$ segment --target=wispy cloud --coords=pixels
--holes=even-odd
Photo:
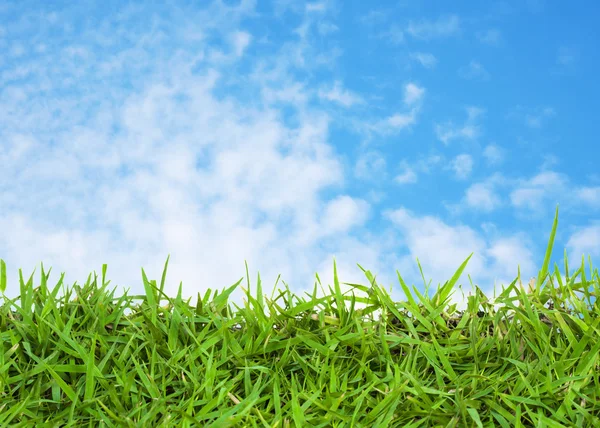
[[[400,166],[403,171],[399,174],[394,177],[394,182],[401,184],[408,184],[417,182],[417,176],[413,168],[404,160],[400,163]]]
[[[526,114],[526,122],[529,127],[536,128],[540,128],[542,125],[542,121],[547,118],[551,117],[555,115],[554,109],[550,108],[544,108],[542,111],[536,114]]]
[[[405,40],[405,35],[408,35],[416,39],[427,40],[451,36],[460,32],[460,20],[457,15],[448,15],[439,18],[434,21],[425,19],[417,20],[411,20],[404,26],[394,23],[389,26],[387,30],[377,32],[375,37],[385,39],[394,45],[402,44]],[[381,11],[371,11],[368,15],[362,18],[361,22],[368,25],[373,26],[377,25],[382,26],[382,22],[386,20],[389,16]]]
[[[307,3],[305,7],[307,12],[324,12],[327,8],[327,6],[325,2],[314,2],[310,3]]]
[[[410,20],[405,32],[416,38],[426,40],[437,38],[450,36],[456,34],[460,31],[460,18],[456,15],[451,15],[447,16],[441,17],[434,21],[424,20],[414,21]]]
[[[413,83],[409,83],[405,85],[404,94],[404,102],[407,106],[411,106],[421,102],[423,96],[425,92],[424,88],[420,87]]]
[[[493,165],[497,165],[501,163],[504,159],[504,151],[500,147],[495,144],[489,144],[484,150],[483,154],[488,164]]]
[[[477,107],[469,107],[466,109],[467,113],[467,121],[461,126],[456,126],[451,120],[440,124],[436,124],[434,128],[437,138],[445,144],[447,145],[450,141],[457,139],[473,139],[479,136],[480,132],[479,126],[475,123],[478,117],[483,114],[484,110]]]
[[[476,273],[484,269],[486,248],[485,240],[469,227],[464,225],[450,226],[434,216],[419,216],[404,207],[394,210],[387,210],[383,212],[384,217],[389,219],[403,234],[410,249],[410,258],[418,257],[424,271],[431,272],[436,278],[439,274],[452,271],[452,266],[460,265],[473,251],[474,253],[469,263],[470,268]],[[460,293],[457,292],[453,297],[460,300]]]
[[[569,248],[568,255],[568,260],[581,260],[581,256],[584,255],[587,266],[588,256],[595,260],[600,256],[600,252],[598,243],[600,242],[600,225],[591,225],[586,227],[581,227],[570,236],[566,244]]]
[[[493,188],[487,183],[476,183],[467,188],[465,199],[469,207],[477,209],[484,212],[490,212],[500,206],[501,202],[498,196],[494,192]]]
[[[553,172],[541,172],[529,180],[525,180],[514,190],[510,194],[510,199],[513,206],[519,209],[527,209],[534,212],[540,212],[543,208],[542,202],[547,197],[558,192],[567,191],[567,180],[563,175]]]
[[[494,46],[499,45],[502,39],[501,32],[497,29],[487,29],[489,30],[478,32],[477,31],[476,36],[479,41],[484,44]]]
[[[517,178],[510,181],[513,188],[509,193],[509,201],[516,210],[515,216],[520,219],[543,216],[548,202],[555,204],[559,201],[563,207],[580,210],[593,209],[600,207],[600,186],[579,186],[572,182],[567,175],[546,169],[542,166],[539,171],[527,179]]]
[[[394,135],[416,123],[418,113],[419,113],[425,89],[411,82],[404,85],[404,91],[403,102],[410,110],[402,112],[397,112],[386,117],[375,121],[361,121],[357,124],[357,128],[369,134],[374,133],[380,135]]]
[[[415,169],[422,172],[429,173],[433,172],[434,168],[435,167],[444,161],[443,157],[439,155],[430,155],[415,162]]]
[[[547,0],[526,0],[525,3],[527,7],[531,12],[536,13],[540,13],[545,9],[546,1]]]
[[[578,66],[580,59],[581,54],[580,52],[580,48],[576,46],[560,46],[557,51],[555,64],[550,70],[552,74],[561,75],[574,75],[578,70]]]
[[[333,86],[327,89],[321,89],[318,91],[318,95],[320,98],[335,102],[347,107],[364,102],[363,98],[348,90],[344,90],[342,86],[342,81],[336,80]]]
[[[437,59],[434,55],[430,53],[418,52],[414,52],[410,54],[410,58],[415,61],[419,62],[422,66],[426,68],[431,69],[435,67],[437,63]]]
[[[370,206],[366,201],[349,197],[344,195],[335,198],[327,203],[324,212],[323,227],[333,234],[342,233],[347,233],[349,229],[363,225],[370,215]]]
[[[397,175],[394,179],[395,182],[401,184],[416,183],[417,181],[417,177],[414,171],[409,167],[401,174]]]
[[[576,49],[569,47],[562,46],[558,50],[556,61],[558,65],[565,66],[570,66],[574,64],[577,60],[578,53]]]
[[[404,32],[400,26],[393,24],[388,31],[383,32],[379,33],[379,37],[384,38],[394,45],[400,44],[404,42]]]
[[[584,187],[577,190],[576,194],[579,199],[585,203],[591,206],[600,207],[600,185],[595,187]]]
[[[379,9],[374,9],[363,15],[358,18],[360,22],[366,25],[374,25],[380,23],[384,21],[389,17],[389,13],[387,11]]]
[[[555,109],[551,107],[525,107],[518,105],[508,114],[508,117],[521,121],[530,128],[541,129],[548,120],[556,115]]]
[[[470,174],[472,170],[473,166],[473,157],[467,154],[462,154],[455,157],[451,162],[450,166],[455,172],[457,178],[461,180],[465,180]]]
[[[466,79],[476,79],[486,81],[490,79],[490,75],[488,71],[477,61],[471,60],[469,64],[459,69],[459,75]]]
[[[413,109],[408,113],[397,113],[389,117],[382,122],[380,124],[377,128],[384,134],[388,134],[395,131],[401,130],[416,122],[416,115],[417,109]]]
[[[354,173],[356,177],[365,180],[370,180],[379,179],[385,176],[386,172],[386,161],[382,154],[376,151],[370,151],[360,155],[354,168]]]
[[[549,170],[560,163],[560,159],[555,155],[551,153],[546,153],[542,155],[542,162],[539,168],[540,168],[541,171],[545,171]]]
[[[455,215],[459,215],[466,212],[473,213],[482,213],[487,214],[501,208],[505,205],[500,195],[501,190],[498,187],[505,187],[511,184],[511,180],[497,172],[481,181],[473,182],[466,190],[463,198],[455,204],[449,203],[443,205]],[[483,227],[487,230],[491,229],[496,230],[493,225],[488,224]]]
[[[339,27],[331,22],[319,22],[317,25],[318,30],[319,34],[324,35],[324,36],[339,31]]]
[[[444,124],[439,124],[435,126],[435,131],[437,136],[444,144],[448,144],[452,140],[460,138],[471,139],[475,138],[479,134],[476,126],[467,124],[461,127],[455,127],[452,122],[448,122]]]
[[[252,37],[249,33],[242,31],[236,31],[231,34],[231,42],[233,46],[236,57],[241,57],[246,49],[250,43]]]

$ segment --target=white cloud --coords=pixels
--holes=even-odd
[[[490,183],[475,183],[468,188],[465,196],[466,202],[471,208],[486,212],[490,212],[500,206],[500,199],[496,196]]]
[[[480,182],[472,184],[468,187],[460,201],[453,203],[442,201],[442,205],[454,216],[458,216],[466,213],[471,214],[478,212],[489,213],[503,205],[502,201],[495,190],[496,186],[505,186],[511,183],[511,180],[497,172]],[[494,225],[488,222],[481,226],[488,235],[500,236],[500,233],[496,233],[497,229]],[[443,169],[448,169],[452,167],[452,163],[449,167]]]
[[[404,207],[394,210],[387,210],[383,212],[384,217],[390,219],[401,232],[410,251],[410,260],[419,259],[427,278],[433,277],[432,286],[435,290],[438,278],[450,278],[469,255],[473,253],[466,270],[486,295],[492,297],[494,288],[493,279],[497,280],[497,295],[501,290],[500,284],[508,285],[517,276],[517,265],[520,265],[522,275],[526,277],[536,271],[536,265],[533,261],[531,251],[525,247],[522,236],[506,237],[491,242],[488,249],[485,241],[472,229],[466,226],[458,225],[453,227],[432,216],[417,217]],[[464,294],[472,289],[464,272],[462,278],[457,285],[461,285],[462,293],[457,289],[454,293],[450,302],[458,302],[458,308],[462,309],[466,307]],[[488,264],[493,265],[495,273],[491,278],[484,273]],[[483,277],[490,278],[491,281],[482,282]]]
[[[336,198],[327,203],[322,223],[325,234],[346,233],[353,227],[363,225],[369,216],[370,208],[369,204],[365,201],[361,199],[355,199],[345,195]]]
[[[529,10],[534,13],[538,13],[542,12],[545,8],[545,6],[546,0],[526,0],[525,2]]]
[[[437,59],[436,58],[433,54],[429,53],[417,52],[415,52],[410,54],[410,58],[418,62],[424,67],[430,69],[435,67],[437,63]]]
[[[292,11],[296,13],[300,13],[306,11],[306,7],[304,2],[301,3],[295,0],[273,0],[274,10],[274,15],[279,18],[287,12]],[[304,8],[301,7],[304,6]]]
[[[14,81],[25,79],[38,71],[34,67],[28,66],[17,66],[12,69],[8,69],[4,71],[0,74],[0,82],[5,85]]]
[[[471,60],[468,65],[459,69],[459,74],[462,78],[469,79],[476,79],[485,81],[490,79],[490,75],[488,71],[477,61]]]
[[[555,113],[554,109],[550,108],[545,108],[536,114],[526,114],[525,119],[528,126],[532,128],[540,128],[542,125],[542,121],[546,118],[553,117]]]
[[[246,49],[250,43],[251,39],[251,35],[249,33],[241,31],[237,31],[232,34],[232,42],[234,49],[235,54],[237,57],[241,57]]]
[[[436,125],[435,129],[437,137],[445,144],[448,144],[451,140],[459,138],[473,139],[477,135],[477,131],[474,126],[466,125],[460,128],[456,128],[451,124],[440,125]]]
[[[304,85],[300,83],[292,83],[280,89],[273,89],[269,87],[264,87],[262,90],[262,95],[266,102],[270,104],[280,102],[290,104],[302,108],[308,101],[309,97],[305,90]]]
[[[586,265],[588,261],[588,256],[595,260],[600,256],[600,225],[591,225],[593,226],[584,227],[573,233],[568,240],[566,246],[568,246],[567,257],[570,266],[576,266],[584,256]]]
[[[336,25],[330,22],[319,22],[317,25],[318,30],[321,35],[325,35],[339,31],[339,27]]]
[[[571,66],[576,62],[578,57],[578,53],[576,49],[569,47],[562,46],[558,50],[556,62],[561,66]]]
[[[416,123],[418,113],[420,109],[420,102],[425,92],[424,88],[420,87],[413,83],[409,83],[404,86],[404,95],[403,100],[405,105],[412,108],[407,112],[398,112],[388,116],[387,118],[366,122],[361,120],[355,122],[355,128],[369,135],[369,139],[371,134],[388,135],[396,134]]]
[[[356,177],[363,179],[373,179],[382,177],[386,172],[386,162],[384,157],[378,152],[371,151],[360,155],[355,166],[354,172]]]
[[[301,40],[303,40],[307,39],[308,34],[311,27],[314,21],[308,18],[303,20],[301,24],[293,30],[293,33],[297,34]]]
[[[249,45],[252,39],[251,35],[249,33],[242,31],[233,31],[227,36],[233,52],[226,53],[218,49],[210,49],[208,52],[208,60],[214,64],[223,65],[230,64],[240,59]]]
[[[474,106],[470,106],[466,108],[468,119],[466,119],[470,122],[474,121],[485,113],[485,110],[481,108]]]
[[[416,168],[421,171],[428,173],[432,171],[432,168],[436,166],[441,162],[443,162],[443,158],[441,156],[437,155],[431,155],[424,159],[420,160],[416,162]]]
[[[7,143],[8,150],[5,151],[7,164],[12,164],[15,162],[26,160],[25,155],[33,150],[38,144],[37,140],[31,135],[23,134],[20,133],[18,134],[9,135],[6,140],[8,144]]]
[[[540,168],[540,170],[544,171],[548,170],[557,165],[560,163],[560,159],[555,155],[550,153],[547,153],[542,155],[542,159],[543,161],[539,168]]]
[[[396,183],[403,184],[416,183],[417,181],[417,177],[413,169],[404,161],[402,164],[404,171],[400,174],[393,178]]]
[[[554,186],[564,186],[567,180],[560,174],[552,172],[542,172],[531,179],[528,183],[533,186],[537,186],[549,188],[552,187],[557,188]]]
[[[425,89],[416,85],[413,83],[409,83],[405,85],[404,94],[404,103],[409,106],[413,105],[417,103],[422,99]]]
[[[10,56],[18,58],[19,57],[23,56],[26,52],[25,48],[22,44],[18,43],[14,43],[11,48],[10,51]]]
[[[362,144],[365,144],[372,139],[373,135],[385,136],[396,135],[404,130],[409,128],[416,123],[418,110],[418,107],[414,107],[409,112],[403,113],[395,113],[382,119],[369,120],[357,119],[353,120],[353,129],[366,137]]]
[[[489,45],[498,45],[501,41],[501,34],[499,30],[495,29],[489,29],[485,31],[477,33],[477,38],[481,43]]]
[[[559,174],[552,172],[541,172],[529,180],[524,181],[514,190],[510,194],[511,204],[518,209],[528,209],[535,212],[540,212],[544,209],[542,205],[543,200],[552,193],[557,193],[566,191],[566,180]]]
[[[500,147],[495,144],[489,144],[484,150],[483,154],[488,164],[495,165],[500,164],[504,159],[504,151]]]
[[[366,25],[374,25],[380,23],[386,19],[389,15],[389,11],[377,10],[374,9],[359,17],[358,20],[362,23]]]
[[[539,218],[547,213],[547,202],[552,201],[553,207],[560,200],[562,213],[565,207],[576,206],[581,203],[595,204],[599,200],[600,188],[574,188],[568,184],[567,179],[562,175],[548,170],[537,174],[528,180],[515,180],[507,179],[497,173],[483,182],[473,184],[467,191],[463,202],[456,209],[457,213],[467,210],[471,213],[475,210],[489,212],[504,205],[493,189],[495,185],[501,185],[514,184],[514,189],[510,194],[510,201],[516,209],[515,213],[516,218],[526,218],[530,220],[534,216]],[[494,224],[484,223],[482,227],[488,236],[494,237],[496,244],[491,245],[487,253],[495,256],[497,262],[491,265],[494,269],[501,269],[501,264],[508,268],[521,264],[522,273],[528,271],[523,269],[523,260],[531,260],[531,251],[525,247],[531,247],[529,238],[524,232],[506,239]],[[600,240],[600,228],[596,225],[591,225],[573,233],[569,238],[566,245],[569,260],[580,260],[583,253],[599,256]],[[573,198],[559,196],[574,194]],[[586,200],[586,194],[592,200]]]
[[[426,20],[422,20],[417,22],[410,21],[406,29],[407,33],[416,38],[427,40],[440,37],[444,37],[454,35],[460,31],[460,21],[457,15],[451,15],[440,18],[434,22]]]
[[[355,94],[350,91],[342,89],[342,81],[336,80],[332,88],[326,89],[321,89],[318,91],[318,95],[320,98],[339,103],[340,104],[346,107],[350,107],[355,104],[362,103],[364,102],[362,98]]]
[[[471,156],[467,154],[462,154],[455,157],[451,163],[451,167],[455,172],[458,179],[464,180],[468,177],[472,170],[473,164],[473,160]]]
[[[326,11],[326,4],[323,2],[316,2],[314,3],[307,3],[306,6],[306,11],[309,12],[322,12]]]
[[[399,130],[404,128],[410,125],[415,123],[416,119],[416,111],[414,108],[410,113],[406,114],[395,114],[387,118],[385,122],[388,126],[388,128],[392,128],[395,130]]]
[[[600,185],[595,187],[584,187],[577,190],[576,194],[578,198],[587,204],[594,206],[600,206]]]
[[[338,58],[343,54],[343,50],[339,46],[335,45],[329,49],[323,49],[313,43],[312,33],[315,29],[322,34],[330,32],[334,28],[326,21],[321,21],[321,18],[312,13],[303,14],[302,22],[290,32],[298,36],[296,40],[283,42],[269,55],[264,56],[257,61],[260,63],[270,63],[274,68],[273,72],[278,76],[285,75],[292,75],[299,70],[303,72],[322,68],[333,68]],[[263,80],[266,70],[256,67],[257,69],[251,76],[256,80]],[[294,9],[293,5],[289,5],[290,9]],[[288,6],[284,7],[287,11]],[[264,60],[268,57],[269,61]]]
[[[404,33],[400,26],[393,24],[388,31],[380,33],[378,36],[379,37],[387,39],[392,44],[396,45],[400,44],[404,42]]]
[[[530,248],[533,247],[532,243],[529,237],[522,232],[514,236],[506,238],[503,237],[496,239],[486,252],[494,261],[492,265],[496,270],[507,272],[514,272],[518,266],[520,267],[522,275],[528,272],[532,272],[536,273],[537,265],[534,261],[533,253]],[[489,297],[493,297],[490,292]],[[498,292],[502,289],[499,287]],[[523,283],[527,282],[522,280]]]
[[[555,117],[556,113],[554,108],[548,106],[531,108],[518,105],[509,112],[508,117],[521,121],[530,128],[537,129],[542,128],[549,118]]]
[[[447,145],[450,141],[457,139],[467,139],[471,140],[474,139],[480,135],[479,126],[474,123],[479,116],[483,114],[484,110],[477,107],[469,107],[466,109],[468,117],[464,125],[462,126],[456,126],[451,120],[441,124],[435,124],[434,128],[437,138],[445,144]]]

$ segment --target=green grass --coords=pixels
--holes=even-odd
[[[259,274],[255,298],[247,287],[244,307],[233,310],[227,299],[241,281],[222,291],[199,296],[195,308],[182,300],[180,284],[178,296],[171,300],[163,293],[168,257],[159,287],[141,271],[146,295],[114,297],[106,291],[106,264],[102,268],[102,287],[90,275],[84,287],[74,286],[76,298],[70,302],[71,289],[60,300],[56,297],[65,274],[50,292],[42,264],[41,285],[34,289],[31,276],[26,284],[20,272],[20,307],[8,299],[0,309],[2,348],[0,355],[0,426],[160,426],[169,427],[214,426],[285,427],[289,426],[438,427],[600,426],[600,378],[599,303],[589,301],[599,293],[598,270],[587,280],[583,265],[570,275],[565,256],[565,279],[556,265],[551,275],[549,262],[558,220],[558,207],[542,268],[531,288],[525,291],[519,276],[499,295],[494,304],[477,287],[462,314],[448,300],[470,257],[432,297],[410,290],[398,272],[398,279],[408,301],[394,303],[368,270],[364,271],[370,286],[351,284],[353,295],[342,294],[334,259],[334,286],[326,296],[317,298],[317,286],[307,300],[291,294],[288,287],[269,299],[263,295]],[[0,290],[6,290],[6,265],[0,260]]]

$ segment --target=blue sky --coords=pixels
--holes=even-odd
[[[197,292],[228,287],[246,275],[244,261],[248,262],[252,290],[258,273],[269,296],[279,274],[297,295],[313,289],[317,271],[325,289],[333,282],[333,256],[341,281],[368,284],[357,263],[371,271],[396,300],[404,299],[395,271],[423,292],[417,257],[433,290],[450,278],[470,253],[474,254],[460,280],[465,297],[471,289],[469,277],[489,296],[514,280],[519,265],[524,285],[541,267],[557,203],[560,219],[552,260],[564,271],[563,253],[566,247],[571,273],[589,254],[594,262],[600,254],[600,182],[596,125],[600,94],[597,72],[598,8],[595,2],[568,3],[543,1],[482,2],[229,0],[206,2],[171,1],[155,8],[144,2],[41,2],[4,0],[0,6],[0,229],[0,254],[8,265],[8,298],[19,295],[18,268],[27,279],[35,267],[34,285],[39,285],[42,261],[53,286],[65,271],[65,284],[82,283],[107,262],[110,288],[143,294],[141,267],[158,282],[169,253],[166,294],[174,297],[181,281],[184,295],[195,303]],[[464,308],[464,297],[458,290],[453,297]],[[240,303],[243,293],[240,287],[231,300]]]

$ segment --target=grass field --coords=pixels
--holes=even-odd
[[[557,265],[550,271],[550,258],[558,221],[558,207],[543,264],[536,279],[526,291],[519,276],[492,302],[477,287],[462,314],[448,301],[469,258],[432,297],[410,290],[398,272],[398,281],[408,300],[394,303],[369,271],[364,271],[370,286],[351,284],[352,294],[342,294],[334,260],[334,285],[324,297],[317,297],[317,287],[306,299],[292,294],[288,287],[270,298],[263,296],[259,275],[255,297],[250,292],[249,278],[243,307],[232,308],[227,299],[241,281],[219,293],[209,291],[192,306],[181,298],[181,284],[177,298],[170,298],[163,293],[168,257],[159,286],[141,271],[146,295],[113,297],[106,289],[106,264],[102,268],[102,286],[90,277],[82,288],[76,284],[61,299],[56,298],[64,276],[50,292],[42,264],[41,285],[33,289],[33,274],[26,283],[20,273],[20,306],[8,298],[0,309],[2,345],[0,356],[0,426],[99,426],[190,427],[194,426],[321,427],[477,427],[488,426],[585,427],[600,426],[600,364],[598,272],[591,269],[587,280],[583,258],[577,271],[570,273],[567,261],[563,278]],[[1,260],[0,287],[4,293],[7,285],[5,261]]]

